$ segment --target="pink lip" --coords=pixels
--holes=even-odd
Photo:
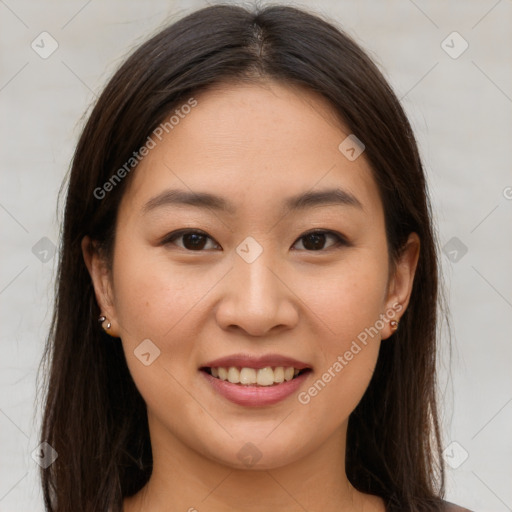
[[[199,371],[204,376],[213,389],[235,404],[254,407],[271,405],[279,402],[296,392],[311,372],[305,372],[299,375],[292,380],[270,386],[262,386],[234,384],[214,377],[205,371]],[[279,364],[276,366],[285,366]],[[265,366],[273,366],[269,364]]]
[[[305,363],[292,358],[281,356],[277,354],[271,354],[263,356],[254,356],[243,354],[235,354],[233,355],[224,357],[208,362],[201,366],[202,368],[221,367],[235,367],[240,368],[245,367],[258,369],[266,367],[293,367],[301,370],[311,367]]]

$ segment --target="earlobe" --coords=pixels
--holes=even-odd
[[[83,258],[91,278],[95,293],[97,303],[101,312],[99,320],[101,326],[109,335],[117,337],[117,326],[115,310],[113,303],[113,293],[110,274],[105,261],[98,249],[96,244],[91,240],[89,236],[85,236],[81,243]],[[103,316],[104,320],[100,320]]]
[[[399,327],[399,322],[409,303],[420,252],[420,241],[419,236],[415,233],[411,233],[395,265],[393,274],[390,280],[386,305],[388,311],[392,310],[396,313],[390,320],[382,332],[382,339],[385,339],[394,334]],[[401,308],[396,308],[398,304]]]

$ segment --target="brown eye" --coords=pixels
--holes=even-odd
[[[326,248],[325,246],[326,242],[329,238],[334,239],[334,243],[333,243],[326,247],[328,248],[334,246],[347,245],[344,239],[339,235],[333,232],[329,231],[314,231],[309,233],[308,233],[299,238],[297,243],[300,241],[302,241],[303,248],[298,249],[310,251],[320,251]]]
[[[195,250],[199,249],[203,249],[206,244],[206,236],[195,233],[191,233],[182,236],[183,240],[183,244],[186,249]]]
[[[206,233],[199,231],[193,231],[190,230],[186,231],[174,232],[162,242],[165,244],[173,244],[190,251],[202,251],[207,245],[209,240],[214,243],[214,248],[220,247]],[[174,241],[182,239],[181,244]],[[208,247],[205,249],[210,249],[213,247]]]

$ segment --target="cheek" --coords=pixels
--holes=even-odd
[[[116,254],[114,261],[114,282],[115,308],[127,364],[134,381],[149,408],[154,409],[166,408],[183,400],[183,389],[178,382],[182,381],[192,367],[194,345],[183,341],[194,337],[194,319],[200,309],[201,299],[204,295],[209,281],[213,281],[214,276],[198,276],[191,270],[180,269],[159,251],[141,244],[125,243],[123,236],[118,236]],[[142,352],[139,348],[144,341],[151,363],[146,366],[138,357]],[[148,338],[152,343],[147,345]],[[153,362],[154,354],[158,355]]]
[[[304,301],[317,315],[320,320],[317,324],[322,333],[317,339],[318,364],[315,374],[315,379],[299,398],[299,402],[311,408],[310,414],[325,415],[326,408],[331,410],[328,421],[333,428],[341,421],[348,417],[364,394],[371,379],[378,357],[380,345],[380,331],[383,327],[381,318],[387,286],[387,267],[385,261],[369,252],[344,262],[328,281],[324,279],[322,286],[303,286]]]
[[[373,374],[378,357],[380,342],[377,336],[367,346],[356,340],[348,343],[341,350],[335,351],[328,357],[325,365],[316,372],[315,378],[310,380],[309,385],[297,395],[298,402],[304,407],[304,414],[310,418],[322,418],[322,429],[331,433],[347,420],[365,394]]]
[[[341,349],[348,340],[357,337],[359,333],[374,325],[383,311],[387,288],[387,267],[385,261],[369,252],[362,251],[342,261],[328,273],[311,280],[303,281],[299,295],[304,298],[303,302],[318,316],[325,328],[326,334],[330,334],[332,349]]]
[[[163,252],[151,247],[131,245],[129,250],[123,251],[123,239],[119,238],[118,242],[120,249],[119,256],[114,262],[114,281],[115,307],[121,330],[127,339],[160,339],[180,324],[182,319],[199,304],[210,282],[214,282],[214,276],[198,276],[196,272],[185,266],[173,265]]]

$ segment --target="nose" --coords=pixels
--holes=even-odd
[[[216,318],[218,323],[223,329],[230,330],[240,329],[252,336],[263,336],[271,333],[293,328],[297,324],[299,316],[297,304],[297,298],[290,288],[285,275],[279,270],[279,266],[267,251],[263,252],[253,263],[248,263],[237,255],[234,256],[234,265],[232,269],[223,280],[222,297],[216,311]]]

